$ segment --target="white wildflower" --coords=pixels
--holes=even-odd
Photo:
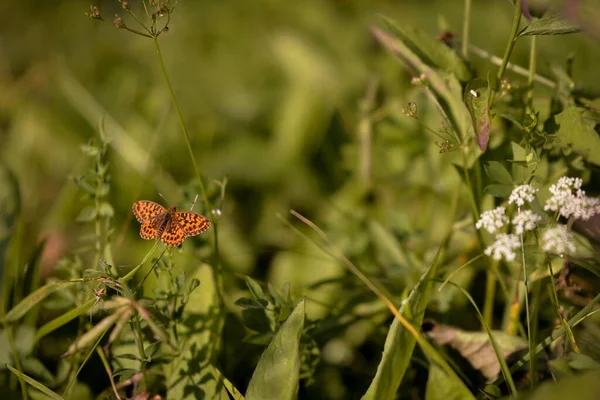
[[[493,233],[497,230],[501,228],[510,221],[505,214],[505,207],[498,207],[494,209],[486,211],[481,214],[480,220],[477,221],[476,226],[477,229],[481,229],[482,227],[488,231],[489,233]]]
[[[519,235],[527,231],[531,231],[535,229],[538,222],[542,220],[542,217],[530,210],[522,210],[513,219],[512,223],[515,229],[515,233]]]
[[[575,250],[575,246],[572,241],[572,234],[567,229],[566,225],[558,225],[545,231],[542,237],[543,252],[557,254],[561,256],[566,253],[573,253]]]
[[[523,206],[527,202],[532,202],[535,198],[535,194],[538,190],[530,185],[526,184],[525,185],[521,185],[515,188],[511,193],[509,200],[509,204],[515,203],[519,207]]]
[[[582,181],[580,178],[566,177],[561,177],[556,184],[551,186],[549,189],[552,195],[545,204],[544,211],[553,211],[558,212],[562,217],[576,219],[587,220],[600,212],[600,201],[599,199],[586,196],[585,191],[581,190]]]
[[[494,243],[485,249],[484,252],[487,256],[492,256],[496,260],[500,260],[503,258],[507,261],[513,261],[516,257],[515,250],[520,247],[520,242],[518,236],[511,234],[498,234]]]

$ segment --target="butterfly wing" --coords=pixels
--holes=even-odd
[[[149,220],[141,224],[140,231],[140,236],[144,239],[148,240],[153,239],[157,239],[160,235],[159,228],[160,224],[159,223],[158,225],[156,220]]]
[[[133,212],[138,222],[143,223],[147,222],[167,213],[167,209],[166,209],[161,205],[157,203],[150,201],[145,200],[141,200],[133,203]]]
[[[196,213],[190,212],[174,212],[174,218],[179,226],[185,233],[186,237],[190,236],[194,236],[204,232],[208,229],[211,225],[210,221],[202,215]]]
[[[181,245],[185,239],[186,235],[182,228],[175,220],[171,220],[167,227],[161,235],[161,239],[165,245],[173,247]]]

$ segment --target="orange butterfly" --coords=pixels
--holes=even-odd
[[[138,221],[141,223],[140,236],[144,239],[160,239],[168,246],[180,246],[187,237],[197,235],[207,230],[211,225],[210,221],[203,216],[192,212],[179,212],[174,205],[168,209],[161,205],[151,201],[143,200],[133,203],[133,212]]]

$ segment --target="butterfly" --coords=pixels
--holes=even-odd
[[[202,215],[192,212],[183,212],[177,211],[175,205],[168,209],[157,203],[145,200],[141,200],[133,203],[133,212],[137,220],[141,223],[140,234],[141,237],[148,240],[160,238],[165,245],[170,246],[180,246],[187,237],[197,235],[207,230],[211,225],[210,221]]]

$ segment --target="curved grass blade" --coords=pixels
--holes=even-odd
[[[39,382],[28,376],[18,371],[18,370],[7,364],[5,366],[14,374],[36,389],[40,391],[49,397],[49,398],[59,400],[63,400],[63,398],[56,393]]]
[[[398,320],[394,318],[387,336],[381,361],[378,366],[376,374],[362,400],[394,399],[397,391],[409,365],[417,340],[400,324]],[[442,257],[437,257],[411,292],[399,311],[413,326],[421,326],[432,288],[432,280],[435,276]]]
[[[42,326],[36,333],[34,341],[37,342],[44,336],[65,325],[74,319],[86,313],[90,309],[92,308],[96,301],[96,299],[92,298],[86,302],[76,308],[69,311],[55,318]]]
[[[38,289],[26,297],[8,312],[6,314],[2,320],[3,323],[10,323],[18,320],[30,310],[37,305],[48,296],[59,289],[63,289],[70,286],[84,282],[84,279],[75,279],[75,280],[52,282]]]
[[[246,395],[247,400],[291,400],[296,399],[299,385],[300,363],[300,338],[304,328],[305,314],[305,301],[301,300],[283,324],[267,348],[262,354],[250,381]]]

